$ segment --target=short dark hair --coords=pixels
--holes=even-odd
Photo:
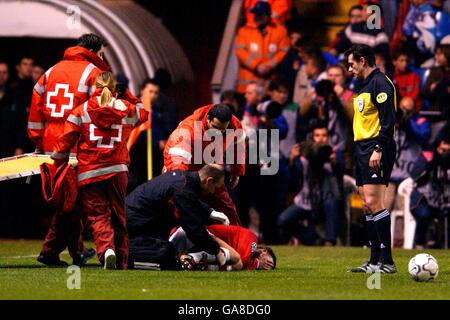
[[[355,5],[351,7],[348,12],[348,16],[350,16],[352,11],[355,10],[361,10],[362,12],[363,8],[361,5]]]
[[[231,121],[232,116],[232,112],[229,107],[225,104],[221,103],[215,105],[209,110],[208,115],[208,119],[210,120],[214,120],[212,119],[216,118],[221,122],[223,123]]]
[[[393,54],[393,60],[397,60],[400,56],[404,55],[408,57],[406,58],[409,58],[408,52],[404,49],[399,49],[401,50],[396,50]]]
[[[216,182],[220,180],[224,177],[225,173],[225,169],[224,166],[220,165],[221,166],[208,164],[204,166],[203,166],[200,170],[204,176],[213,178],[214,182]]]
[[[108,45],[105,39],[95,34],[91,33],[89,34],[85,34],[78,38],[77,42],[77,46],[83,47],[84,48],[88,50],[91,50],[96,53],[100,50],[102,46],[105,47]]]
[[[276,267],[277,258],[272,248],[264,246],[258,246],[259,249],[263,249],[267,250],[268,254],[272,257],[273,261],[273,269],[277,268]]]
[[[142,90],[149,84],[151,84],[159,87],[159,84],[153,79],[149,78],[145,78],[141,84],[140,90]]]
[[[450,63],[450,44],[441,44],[436,48],[442,51],[446,58],[448,62],[449,65]]]
[[[4,60],[1,60],[0,58],[0,64],[4,64],[8,66],[9,68],[9,64]]]
[[[320,120],[316,122],[313,126],[311,131],[312,133],[317,129],[326,129],[328,133],[328,129],[327,125],[325,121],[320,121]]]
[[[172,84],[172,78],[170,73],[167,69],[163,68],[158,68],[155,72],[153,79],[160,87],[162,90],[166,90],[170,88]]]
[[[32,56],[28,55],[23,55],[17,60],[17,64],[18,66],[21,62],[22,64],[22,61],[26,59],[28,60],[32,60],[34,64],[35,59]]]
[[[374,51],[370,46],[363,44],[353,44],[345,53],[346,58],[348,58],[352,53],[355,60],[358,61],[362,58],[364,58],[367,62],[367,64],[371,67],[375,66],[375,56]]]
[[[284,78],[283,78],[280,77],[276,78],[271,81],[270,82],[269,87],[269,91],[279,90],[282,88],[289,90],[289,86],[287,82]]]

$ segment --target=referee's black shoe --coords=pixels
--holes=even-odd
[[[362,264],[362,265],[352,269],[348,270],[348,272],[355,273],[372,273],[379,272],[378,269],[379,271],[380,264],[376,264],[376,265],[368,263],[370,262],[368,261]]]

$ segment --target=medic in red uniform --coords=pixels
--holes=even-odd
[[[87,226],[92,232],[97,249],[97,256],[107,269],[117,268],[126,270],[128,261],[128,237],[125,216],[125,198],[128,181],[128,167],[130,160],[126,142],[133,129],[148,119],[148,112],[142,107],[136,106],[124,100],[120,100],[113,97],[115,90],[116,82],[111,72],[105,72],[98,76],[96,86],[102,95],[95,95],[83,104],[77,107],[67,119],[64,126],[64,135],[58,139],[51,157],[57,162],[68,161],[70,151],[76,144],[77,148],[78,170],[78,184],[79,188],[78,203],[81,212],[87,215]]]
[[[177,170],[190,171],[197,171],[206,164],[212,163],[203,156],[212,149],[212,143],[216,141],[213,137],[212,140],[207,133],[210,129],[221,132],[223,137],[223,145],[215,144],[214,153],[216,163],[221,164],[230,165],[231,181],[233,188],[237,185],[240,176],[245,175],[245,135],[240,122],[231,112],[228,106],[221,104],[216,105],[208,105],[195,110],[193,114],[182,121],[170,136],[166,144],[164,151],[164,164],[163,173],[169,171]],[[235,206],[225,186],[216,189],[215,193],[202,199],[213,209],[224,213],[228,216],[231,225],[241,225],[241,223]],[[231,158],[231,163],[226,162]]]

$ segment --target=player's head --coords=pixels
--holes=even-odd
[[[96,87],[97,89],[101,89],[101,93],[100,106],[104,106],[108,104],[116,90],[116,86],[117,82],[115,76],[110,72],[103,72],[97,76],[96,83]]]
[[[201,183],[201,187],[204,193],[209,194],[214,193],[216,189],[224,185],[224,166],[217,164],[210,164],[204,166],[198,171]]]
[[[224,132],[227,128],[232,117],[232,112],[229,107],[225,104],[220,103],[213,106],[209,111],[207,117],[207,129],[215,129]]]
[[[277,259],[275,254],[272,249],[268,247],[263,247],[261,246],[257,248],[257,256],[256,258],[259,262],[258,269],[261,270],[271,270],[275,269],[276,265],[276,261]]]
[[[355,44],[349,49],[344,53],[347,58],[349,66],[349,71],[355,75],[359,80],[364,80],[364,74],[365,70],[375,67],[375,55],[373,49],[367,45],[361,44]]]
[[[94,53],[102,59],[104,58],[104,51],[107,46],[107,43],[105,39],[95,34],[91,33],[92,34],[85,34],[80,37],[77,42],[77,46],[83,47],[84,48]]]

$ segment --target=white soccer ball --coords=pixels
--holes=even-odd
[[[423,253],[418,254],[411,259],[408,265],[408,269],[409,273],[413,279],[420,282],[424,282],[432,280],[436,278],[439,271],[439,267],[437,261],[434,257],[429,254]]]

